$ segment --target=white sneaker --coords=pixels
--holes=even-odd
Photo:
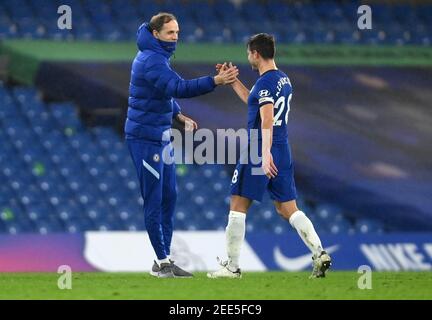
[[[240,267],[239,269],[238,267],[236,271],[231,271],[228,267],[228,261],[222,261],[218,256],[217,259],[222,268],[214,272],[211,272],[207,273],[207,277],[210,278],[240,278],[242,277]]]

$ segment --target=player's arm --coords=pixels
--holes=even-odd
[[[250,92],[250,91],[237,77],[236,79],[231,85],[233,89],[242,101],[246,104],[248,103],[248,99]],[[235,67],[230,62],[229,66],[225,63],[223,64],[217,64],[216,66],[216,70],[218,73],[229,68]]]
[[[246,104],[248,103],[249,93],[250,95],[250,90],[246,88],[244,84],[237,78],[231,85],[233,89],[242,101]]]
[[[274,178],[277,174],[277,169],[273,161],[271,151],[273,132],[274,112],[274,108],[272,103],[268,103],[260,107],[261,124],[262,142],[262,167],[266,176],[270,178]]]

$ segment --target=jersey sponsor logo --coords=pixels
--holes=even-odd
[[[309,253],[298,257],[292,258],[287,257],[283,254],[278,246],[274,248],[273,254],[274,258],[277,265],[282,269],[289,271],[299,271],[307,267],[311,264],[311,254]],[[334,245],[326,249],[326,251],[329,255],[339,249],[339,245]]]
[[[260,97],[266,97],[270,95],[270,94],[269,90],[260,90],[258,94],[259,94]]]

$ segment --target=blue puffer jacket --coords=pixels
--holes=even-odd
[[[214,90],[215,86],[213,77],[208,76],[189,80],[185,80],[172,70],[168,61],[174,50],[164,49],[163,43],[154,37],[148,28],[148,24],[144,23],[137,31],[137,43],[139,50],[132,65],[127,117],[125,125],[126,139],[142,139],[151,142],[160,142],[164,144],[169,141],[170,131],[172,124],[172,118],[180,112],[180,108],[174,98],[189,98],[205,94]]]

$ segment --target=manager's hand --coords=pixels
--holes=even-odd
[[[192,131],[198,129],[198,126],[196,122],[192,119],[180,113],[181,114],[178,114],[176,118],[179,122],[184,124],[186,132],[187,131]]]
[[[236,81],[239,72],[236,66],[232,66],[232,63],[229,68],[225,62],[221,67],[214,79],[216,85],[223,85],[230,84]]]

